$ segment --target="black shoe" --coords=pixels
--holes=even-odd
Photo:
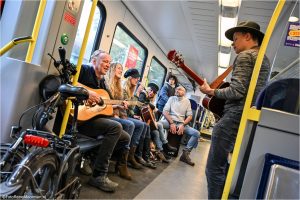
[[[167,160],[170,160],[171,158],[171,156],[164,152],[162,152]]]
[[[88,183],[93,186],[98,188],[106,192],[115,192],[116,188],[118,187],[118,183],[116,183],[112,181],[105,175],[104,176],[92,177],[90,178]]]
[[[147,164],[146,163],[146,161],[140,156],[136,156],[135,158],[137,162],[143,165]]]
[[[169,152],[176,152],[177,150],[177,148],[171,146],[167,143],[165,144],[163,144],[163,148],[164,152],[168,153]]]
[[[150,161],[151,160],[146,160],[144,165],[143,163],[144,167],[145,166],[152,169],[156,169],[157,168],[156,164]]]

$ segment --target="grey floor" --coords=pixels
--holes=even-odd
[[[193,150],[191,156],[192,160],[196,163],[194,167],[188,165],[180,161],[179,160],[179,156],[168,164],[162,163],[158,163],[158,168],[154,170],[148,168],[144,168],[141,170],[130,169],[134,179],[130,181],[122,179],[110,169],[109,177],[114,181],[119,182],[119,187],[115,193],[106,193],[88,185],[87,183],[89,177],[81,175],[81,179],[83,185],[80,196],[80,199],[207,199],[207,186],[205,174],[205,169],[206,161],[210,144],[209,140],[203,142],[199,142],[197,149]]]
[[[209,140],[204,142],[200,142],[196,150],[193,150],[191,156],[192,160],[196,163],[194,167],[188,165],[180,161],[179,162],[179,158],[175,159],[171,164],[142,191],[134,199],[207,199],[207,186],[205,174],[205,169],[206,161],[209,149],[210,144]]]

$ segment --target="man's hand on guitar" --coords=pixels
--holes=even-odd
[[[87,101],[88,104],[91,105],[99,104],[99,103],[103,102],[103,101],[96,92],[92,91],[89,91],[89,99]]]
[[[199,87],[201,92],[205,94],[207,94],[213,96],[214,96],[214,89],[211,89],[211,88],[207,82],[205,78],[204,81],[204,83]]]

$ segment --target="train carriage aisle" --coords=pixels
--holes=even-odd
[[[114,164],[111,164],[109,171],[109,177],[110,179],[119,183],[119,185],[115,193],[106,193],[87,184],[89,176],[81,175],[81,178],[83,186],[81,190],[80,199],[207,199],[207,186],[205,172],[206,161],[210,144],[210,140],[205,140],[204,142],[200,142],[196,150],[191,153],[191,159],[195,162],[195,166],[192,167],[178,160],[182,152],[180,152],[177,158],[171,160],[170,164],[162,163],[158,163],[157,169],[153,170],[145,167],[141,170],[136,170],[129,168],[130,172],[132,173],[133,179],[132,181],[128,181],[119,177],[113,170]],[[182,150],[183,146],[181,146],[180,151]]]

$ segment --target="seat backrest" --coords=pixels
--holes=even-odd
[[[259,94],[256,100],[256,108],[260,110],[263,107],[275,109],[279,110],[296,114],[299,114],[299,79],[295,78],[289,78],[287,79],[283,79],[272,82],[267,85]]]

